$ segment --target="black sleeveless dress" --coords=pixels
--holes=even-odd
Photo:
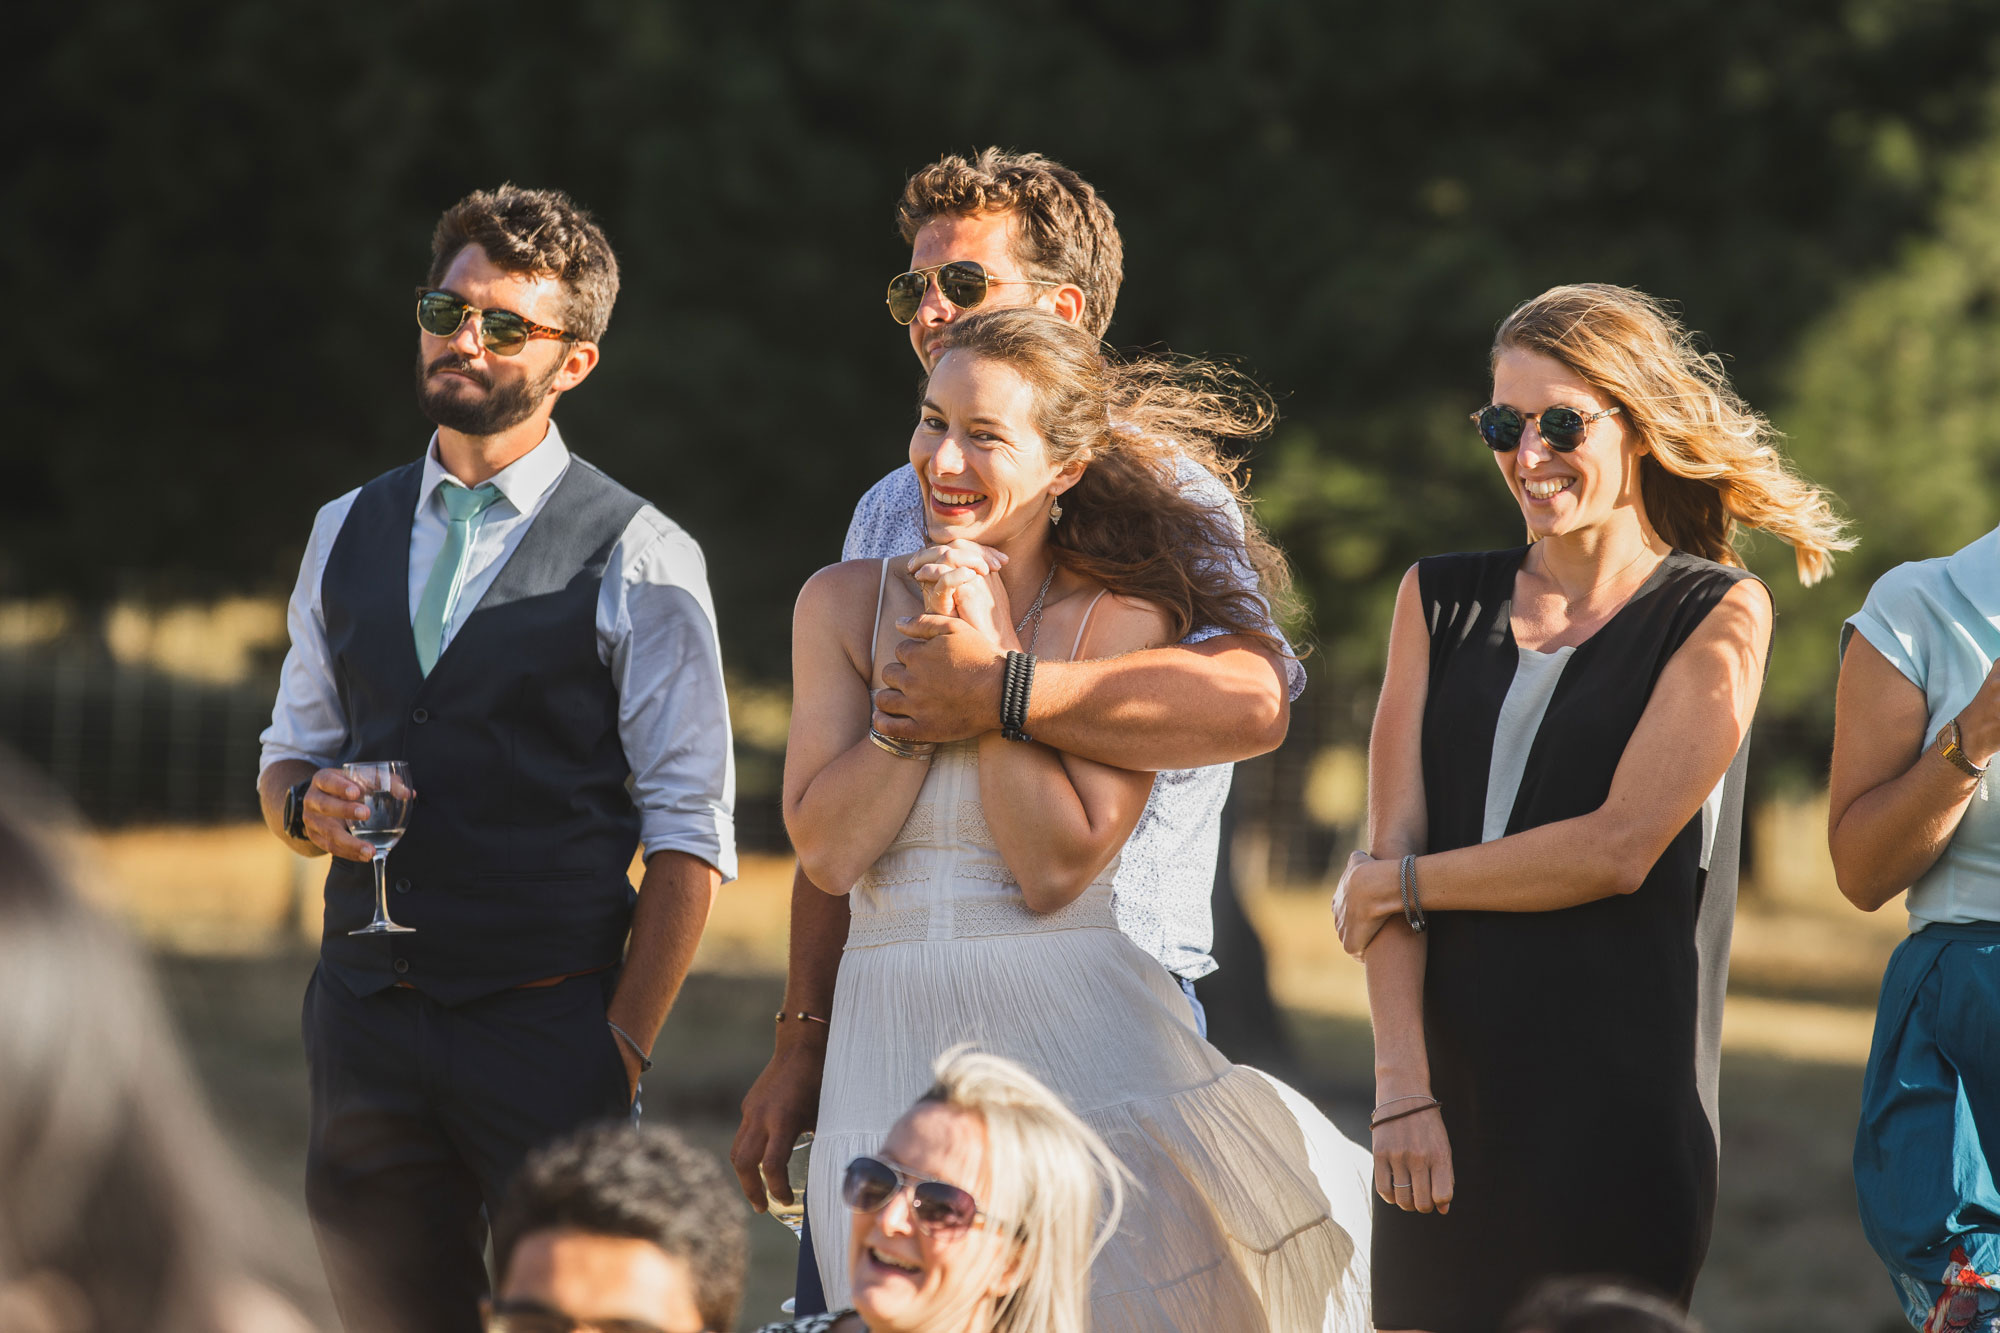
[[[1718,1160],[1715,1100],[1722,995],[1735,897],[1745,744],[1716,793],[1669,845],[1635,893],[1544,913],[1440,912],[1430,915],[1424,1022],[1433,1082],[1451,1143],[1458,1185],[1449,1215],[1407,1213],[1376,1199],[1372,1294],[1377,1328],[1488,1333],[1531,1286],[1550,1275],[1618,1276],[1686,1304],[1710,1240]],[[1675,550],[1608,623],[1567,657],[1533,738],[1505,830],[1507,834],[1589,813],[1603,804],[1626,745],[1668,660],[1745,573]],[[1515,576],[1528,548],[1422,560],[1418,578],[1430,636],[1429,689],[1421,734],[1430,852],[1481,843],[1496,726],[1521,657],[1509,623]]]

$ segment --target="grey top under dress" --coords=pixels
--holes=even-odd
[[[1491,1330],[1529,1287],[1548,1275],[1585,1273],[1618,1276],[1686,1303],[1707,1248],[1715,1200],[1720,1016],[1735,898],[1745,742],[1719,786],[1654,864],[1637,891],[1549,913],[1439,912],[1431,914],[1423,1016],[1435,1095],[1441,1100],[1458,1184],[1449,1214],[1413,1214],[1376,1202],[1373,1295],[1376,1326],[1456,1333]],[[1667,663],[1745,572],[1675,550],[1607,623],[1582,644],[1542,653],[1518,647],[1510,625],[1515,579],[1527,548],[1429,558],[1417,567],[1431,650],[1421,746],[1431,853],[1465,847],[1593,812],[1604,803],[1625,748]]]

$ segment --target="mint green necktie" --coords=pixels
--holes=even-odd
[[[483,512],[501,496],[499,490],[490,483],[471,489],[447,480],[439,489],[449,517],[446,537],[426,580],[412,627],[418,658],[422,672],[427,678],[441,653],[445,629],[458,597],[471,544],[471,537]]]

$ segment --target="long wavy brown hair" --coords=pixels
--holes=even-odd
[[[1742,565],[1734,543],[1739,525],[1768,532],[1794,547],[1799,581],[1807,586],[1831,573],[1833,552],[1850,549],[1856,542],[1830,504],[1831,494],[1797,472],[1778,450],[1779,434],[1765,417],[1751,409],[1731,385],[1720,357],[1700,351],[1691,332],[1658,300],[1634,289],[1595,283],[1557,286],[1518,306],[1498,328],[1492,352],[1494,363],[1510,347],[1543,354],[1563,363],[1616,403],[1649,449],[1641,458],[1641,489],[1646,516],[1660,535],[1675,547],[1726,565]]]
[[[1232,366],[1184,357],[1108,355],[1095,337],[1037,308],[1010,308],[968,315],[947,325],[938,353],[962,350],[1012,367],[1035,391],[1035,423],[1054,462],[1086,461],[1083,477],[1060,498],[1064,517],[1050,535],[1055,562],[1117,593],[1157,605],[1169,615],[1177,639],[1202,626],[1250,637],[1284,654],[1290,650],[1272,626],[1273,609],[1288,606],[1292,579],[1285,557],[1265,535],[1248,506],[1239,462],[1221,450],[1224,443],[1263,436],[1277,419],[1270,396]],[[1234,506],[1206,503],[1195,490],[1205,472],[1236,502]],[[1254,587],[1241,577],[1246,569],[1256,575]]]

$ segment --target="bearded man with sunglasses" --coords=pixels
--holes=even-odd
[[[477,1333],[485,1288],[484,1225],[527,1151],[588,1121],[637,1115],[638,1078],[694,952],[719,882],[734,875],[730,735],[712,605],[700,549],[676,523],[568,451],[551,413],[594,369],[617,289],[617,261],[597,224],[562,193],[506,187],[461,199],[437,224],[428,284],[417,293],[419,405],[438,428],[423,454],[320,510],[287,613],[291,640],[258,784],[267,824],[298,853],[331,856],[321,953],[302,1016],[312,1092],[306,1196],[331,1287],[348,1330]],[[405,760],[416,793],[404,834],[387,857],[396,933],[353,934],[371,917],[370,849],[349,828],[369,812],[343,762]],[[643,845],[646,871],[636,902],[627,869]]]
[[[1178,978],[1204,1034],[1205,1020],[1191,982],[1213,971],[1211,899],[1221,822],[1234,762],[1273,750],[1285,736],[1290,702],[1304,686],[1304,670],[1251,638],[1200,628],[1180,645],[1098,661],[1043,664],[1037,670],[1024,713],[1035,736],[1058,749],[1117,767],[1159,773],[1144,814],[1122,855],[1114,892],[1118,926]],[[972,160],[950,155],[911,176],[898,207],[899,230],[912,250],[909,270],[891,279],[886,299],[891,318],[907,327],[913,352],[928,370],[944,328],[966,309],[1034,305],[1102,337],[1109,325],[1122,277],[1122,241],[1108,205],[1077,173],[1041,155],[988,149]],[[754,1208],[791,1197],[785,1162],[798,1135],[815,1124],[834,984],[849,925],[848,899],[822,893],[800,872],[794,878],[787,988],[772,1059],[745,1099],[731,1159]],[[946,616],[913,619],[876,700],[875,729],[896,740],[949,742],[999,729],[1006,666]],[[927,548],[924,496],[912,468],[901,465],[860,500],[843,547],[842,560],[912,555],[911,566],[979,559],[953,548]],[[798,1313],[818,1313],[823,1307],[809,1231],[799,1267]],[[1233,513],[1234,500],[1205,470],[1189,462],[1181,474],[1183,488]],[[1258,582],[1246,558],[1239,567],[1241,583],[1254,594]]]

